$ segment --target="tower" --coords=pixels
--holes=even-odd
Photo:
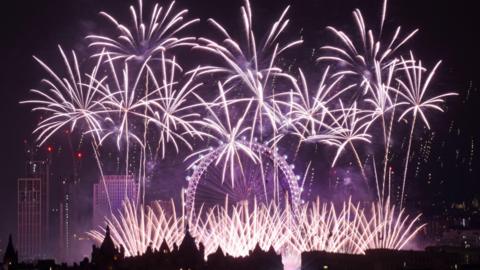
[[[70,253],[72,245],[72,187],[74,183],[70,183],[69,178],[62,179],[61,198],[59,204],[59,243],[60,251],[59,255],[62,261],[68,261],[70,257]]]
[[[21,257],[28,260],[31,259],[44,258],[47,254],[47,250],[45,245],[48,241],[49,225],[49,163],[47,159],[46,161],[28,161],[26,165],[25,177],[18,178],[17,183],[17,233],[19,252]]]
[[[18,264],[18,253],[15,249],[13,245],[12,236],[10,235],[6,250],[3,258],[3,262],[5,269],[9,269],[17,264]]]

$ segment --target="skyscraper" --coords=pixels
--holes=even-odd
[[[47,254],[47,250],[45,247],[49,233],[49,162],[47,161],[27,161],[25,177],[18,178],[17,185],[18,198],[17,209],[17,233],[19,252],[20,257],[27,260],[31,259],[44,258]]]
[[[58,254],[62,261],[68,261],[70,258],[70,254],[72,242],[72,213],[71,215],[72,207],[72,192],[71,188],[74,183],[69,183],[68,178],[62,179],[61,199],[59,205],[59,244],[60,250],[59,254]]]
[[[110,213],[117,213],[119,209],[121,209],[124,199],[136,201],[138,192],[139,185],[134,180],[133,176],[117,175],[105,175],[104,178],[105,182],[100,178],[98,183],[95,183],[93,187],[93,227],[103,226],[104,221],[104,217],[110,215]]]

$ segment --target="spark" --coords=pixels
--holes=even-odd
[[[366,182],[367,178],[361,161],[354,143],[358,142],[371,143],[371,135],[367,133],[367,128],[372,121],[369,116],[368,111],[359,109],[356,102],[353,103],[351,107],[345,107],[342,101],[340,99],[340,109],[337,111],[341,114],[334,118],[333,121],[334,126],[329,130],[322,134],[319,134],[307,137],[306,141],[311,142],[317,142],[335,146],[337,150],[331,166],[333,167],[341,154],[347,146],[350,146],[355,156],[363,177]]]
[[[401,25],[397,27],[390,40],[386,43],[380,39],[386,34],[382,33],[386,15],[387,1],[385,0],[383,5],[382,16],[379,33],[375,34],[373,30],[368,28],[360,10],[356,9],[353,14],[358,32],[360,36],[360,42],[356,42],[346,33],[332,26],[326,27],[341,41],[341,46],[325,46],[320,48],[328,53],[328,55],[319,57],[316,61],[333,61],[339,64],[343,68],[336,74],[358,75],[362,80],[360,85],[364,86],[368,86],[370,79],[374,74],[375,65],[379,65],[382,70],[394,65],[396,57],[395,53],[409,41],[418,31],[418,28],[404,36],[401,35],[402,30]]]
[[[371,208],[371,219],[366,219],[362,214],[363,223],[362,230],[358,234],[358,243],[361,243],[360,250],[375,249],[388,249],[399,250],[403,249],[420,230],[426,226],[426,224],[420,224],[420,214],[412,218],[408,215],[405,214],[405,209],[396,210],[395,205],[390,203],[390,196],[383,202],[385,203],[377,202],[372,203]]]
[[[101,139],[99,131],[102,127],[102,119],[100,113],[106,110],[104,104],[97,102],[101,97],[100,91],[104,82],[107,78],[98,74],[104,55],[104,51],[102,51],[90,73],[84,73],[81,71],[76,53],[72,51],[70,60],[60,45],[58,48],[63,60],[67,74],[65,78],[58,74],[44,62],[35,56],[34,58],[47,72],[51,78],[46,78],[41,81],[48,87],[47,91],[32,89],[31,92],[39,97],[20,102],[22,104],[30,104],[34,105],[33,111],[41,112],[47,114],[47,117],[38,123],[32,134],[37,134],[37,140],[41,146],[54,135],[65,127],[69,127],[70,133],[75,130],[79,130],[83,134],[90,133],[92,140],[92,146],[98,168],[103,182],[106,188],[103,170],[100,159],[99,149],[99,144]],[[111,210],[110,200],[107,193],[107,199],[110,210]],[[89,132],[93,130],[98,132]]]
[[[89,74],[83,74],[80,69],[76,53],[72,51],[71,61],[59,45],[59,50],[65,65],[66,77],[59,75],[39,58],[33,57],[47,72],[52,79],[43,79],[42,82],[48,87],[47,91],[33,89],[30,91],[39,98],[22,101],[21,104],[33,104],[35,107],[31,110],[47,113],[48,117],[41,121],[33,132],[38,133],[37,138],[41,146],[56,133],[64,127],[69,128],[71,132],[78,128],[83,134],[91,129],[98,129],[102,126],[101,119],[97,112],[104,110],[103,104],[96,102],[100,96],[99,89],[107,77],[99,77],[98,72],[103,56],[99,57],[98,61]],[[94,134],[98,139],[98,132]],[[84,123],[86,127],[79,124]]]
[[[430,125],[426,115],[426,110],[434,110],[443,112],[443,109],[439,106],[444,103],[444,98],[458,94],[451,92],[431,97],[426,97],[426,93],[434,76],[437,69],[441,63],[441,61],[438,62],[428,74],[424,82],[422,76],[426,70],[423,66],[421,61],[418,61],[414,58],[413,53],[410,53],[410,59],[402,59],[403,70],[405,74],[405,79],[396,78],[400,86],[398,94],[406,100],[400,103],[402,105],[406,105],[407,107],[399,117],[399,121],[405,118],[408,114],[412,114],[412,120],[410,126],[410,131],[406,155],[405,161],[401,195],[401,200],[400,207],[403,205],[405,186],[412,142],[414,130],[418,114],[429,130],[430,129]]]
[[[318,198],[314,203],[302,205],[297,216],[291,207],[281,208],[275,203],[259,204],[255,201],[250,206],[246,201],[229,207],[227,198],[224,206],[217,206],[206,211],[202,218],[190,219],[176,213],[176,208],[172,200],[171,207],[166,207],[157,202],[151,207],[136,206],[127,201],[119,213],[105,219],[105,224],[109,226],[114,244],[125,248],[127,257],[145,253],[148,247],[159,250],[164,241],[171,250],[174,245],[179,245],[183,239],[188,225],[189,232],[195,237],[197,245],[201,243],[205,246],[205,257],[213,253],[220,247],[225,253],[235,257],[247,256],[257,245],[266,251],[272,248],[279,254],[287,255],[310,251],[341,252],[351,254],[364,254],[367,249],[384,248],[399,250],[405,247],[411,240],[425,225],[419,222],[420,215],[412,218],[404,214],[404,210],[397,211],[388,198],[384,204],[372,203],[370,212],[349,200],[338,210],[333,204],[321,203]],[[98,244],[103,240],[104,228],[88,232]]]
[[[294,132],[299,138],[304,139],[309,136],[315,136],[322,127],[328,130],[331,128],[325,118],[333,117],[330,107],[333,102],[341,95],[353,87],[355,85],[350,85],[337,89],[338,86],[342,80],[343,76],[338,77],[329,83],[329,67],[327,67],[323,74],[315,95],[311,95],[306,78],[301,69],[299,69],[300,83],[294,82],[294,86],[293,91],[281,93],[277,94],[277,99],[276,103],[288,109],[285,114],[285,118],[290,120],[283,124],[286,129],[293,126]],[[289,100],[282,100],[279,98],[287,96]]]
[[[222,80],[222,84],[226,89],[237,88],[239,84],[247,88],[246,98],[238,98],[241,100],[254,103],[252,120],[251,139],[253,139],[256,131],[260,128],[260,135],[263,135],[265,127],[264,121],[267,120],[275,132],[277,128],[278,117],[269,97],[271,96],[274,90],[273,82],[274,78],[288,78],[289,82],[294,79],[278,66],[278,59],[281,54],[295,46],[302,44],[303,40],[295,40],[285,44],[280,43],[279,38],[282,35],[289,24],[289,19],[285,18],[290,7],[285,8],[278,19],[274,22],[269,31],[267,36],[261,44],[256,42],[261,39],[255,33],[253,26],[253,15],[249,0],[245,0],[245,4],[241,9],[244,32],[245,35],[242,41],[236,41],[225,28],[219,23],[213,19],[208,20],[224,37],[223,43],[219,43],[211,39],[205,38],[200,38],[197,48],[217,56],[224,62],[225,66],[219,66],[207,65],[202,67],[199,74],[221,74],[225,76]]]
[[[182,71],[181,67],[176,63],[175,56],[170,62],[162,52],[162,62],[161,77],[156,76],[151,67],[147,66],[148,75],[152,82],[154,87],[153,92],[147,95],[144,102],[149,104],[149,108],[153,113],[151,122],[157,126],[160,131],[158,147],[162,149],[162,158],[165,158],[165,148],[168,143],[172,143],[178,154],[179,150],[179,143],[181,142],[191,150],[193,149],[191,143],[186,139],[186,135],[193,137],[197,136],[201,137],[202,133],[194,127],[194,122],[199,119],[201,115],[195,110],[202,105],[191,101],[192,98],[196,95],[195,91],[203,84],[195,82],[198,69],[195,69],[189,76],[183,85],[177,80],[175,70]]]
[[[169,208],[157,201],[153,203],[153,206],[137,206],[135,202],[125,201],[117,214],[105,218],[105,223],[110,229],[112,239],[116,245],[124,247],[126,256],[135,256],[139,254],[143,254],[149,246],[159,249],[165,241],[171,251],[175,246],[179,246],[183,239],[185,234],[185,221],[181,215],[177,216],[174,204],[172,200]],[[97,242],[102,242],[105,234],[105,228],[101,227],[97,230],[93,230],[87,233]]]
[[[169,5],[164,7],[156,3],[149,18],[145,18],[143,12],[143,1],[139,0],[137,8],[130,6],[130,12],[132,23],[131,27],[124,25],[107,12],[100,12],[101,15],[108,19],[108,21],[114,25],[118,32],[118,36],[112,37],[105,35],[90,35],[86,37],[90,42],[89,47],[105,48],[112,56],[110,60],[122,59],[125,60],[145,60],[149,58],[155,58],[157,54],[181,46],[195,46],[195,38],[186,36],[177,36],[182,32],[187,29],[193,24],[200,20],[196,19],[187,20],[186,17],[188,13],[187,9],[176,12],[174,6],[176,1],[171,1]]]
[[[210,103],[205,101],[200,97],[201,102],[206,105],[209,115],[202,120],[197,122],[201,127],[208,129],[211,138],[215,140],[220,146],[213,151],[219,151],[215,163],[216,167],[222,162],[222,184],[229,167],[230,171],[230,176],[232,187],[234,186],[234,180],[235,168],[239,167],[243,173],[243,168],[240,156],[240,153],[244,153],[248,157],[255,163],[260,162],[259,158],[256,153],[252,151],[250,147],[242,142],[242,137],[251,130],[251,127],[244,125],[246,115],[249,111],[252,101],[248,103],[242,116],[234,121],[229,108],[233,102],[227,100],[222,84],[218,83],[219,94],[221,101],[218,103]],[[210,147],[199,150],[188,157],[199,156],[192,164],[189,168],[198,163],[203,159],[207,158],[212,154],[213,149]],[[219,110],[214,110],[219,107]]]

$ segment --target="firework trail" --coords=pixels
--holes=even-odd
[[[361,250],[374,249],[386,249],[401,250],[420,230],[427,225],[419,223],[421,215],[418,215],[412,218],[405,214],[405,209],[396,210],[395,205],[390,202],[390,197],[388,197],[382,202],[376,202],[372,203],[370,213],[371,218],[367,219],[362,213],[363,224],[361,227],[361,231],[356,235]]]
[[[103,104],[104,110],[100,113],[104,114],[106,125],[102,126],[100,131],[93,130],[101,135],[100,144],[111,137],[115,138],[117,148],[121,150],[124,141],[125,159],[125,175],[131,174],[130,167],[130,150],[133,145],[132,141],[141,148],[141,160],[139,164],[140,181],[145,184],[145,171],[147,159],[147,147],[152,139],[157,146],[153,158],[155,162],[161,149],[161,157],[164,158],[167,144],[173,144],[178,154],[180,142],[192,149],[190,144],[184,137],[200,136],[201,132],[197,131],[191,123],[200,115],[192,110],[198,105],[186,103],[193,96],[195,91],[202,84],[194,82],[196,76],[195,72],[191,74],[185,83],[178,82],[175,70],[182,68],[174,60],[166,59],[163,53],[161,59],[161,69],[159,75],[152,69],[149,58],[144,62],[139,70],[134,72],[134,79],[132,84],[131,70],[128,63],[124,62],[120,72],[112,60],[111,55],[107,53],[109,72],[113,79],[108,83],[102,84],[99,89],[102,96],[97,102]],[[150,128],[151,124],[156,127],[154,131]]]
[[[152,206],[143,206],[127,200],[117,214],[110,217],[106,217],[105,224],[110,228],[112,239],[116,245],[124,247],[126,256],[135,256],[139,254],[143,254],[149,246],[159,249],[163,243],[167,244],[170,250],[174,249],[174,245],[179,246],[183,239],[185,234],[185,219],[181,215],[177,217],[175,206],[172,200],[169,208],[159,202],[154,202]],[[105,228],[101,227],[97,230],[93,230],[87,233],[97,242],[102,242],[105,234]]]
[[[138,121],[142,123],[146,116],[143,112],[146,111],[149,104],[138,98],[139,86],[143,77],[144,72],[147,66],[148,60],[144,62],[139,71],[135,73],[133,83],[131,83],[131,75],[128,63],[124,62],[119,73],[109,53],[107,53],[107,62],[112,79],[112,82],[101,85],[100,92],[102,96],[97,102],[104,104],[106,110],[102,111],[106,124],[99,130],[92,130],[101,134],[100,145],[102,145],[108,138],[113,137],[116,143],[117,149],[125,151],[125,186],[128,186],[128,176],[132,174],[131,163],[131,148],[137,144],[141,149],[145,149],[145,144],[140,133],[135,131],[133,122]],[[152,118],[147,118],[148,122]]]
[[[375,74],[373,78],[366,87],[367,96],[364,100],[372,109],[372,119],[371,124],[373,125],[380,120],[383,137],[384,151],[383,168],[382,196],[379,195],[378,198],[383,199],[384,190],[386,179],[386,172],[389,155],[395,110],[397,106],[402,105],[398,101],[398,94],[392,84],[396,76],[394,75],[398,72],[397,65],[398,67],[396,58],[384,71],[379,62],[375,61],[375,66],[374,68]],[[372,126],[368,126],[366,130],[371,130]],[[377,186],[377,191],[381,191],[378,188]],[[375,174],[377,173],[375,168]],[[387,121],[389,122],[387,126]]]
[[[301,206],[297,216],[289,206],[281,208],[273,202],[266,204],[257,204],[255,200],[251,206],[246,202],[228,207],[228,199],[223,207],[219,205],[206,211],[202,218],[188,219],[182,210],[183,215],[177,215],[173,201],[170,207],[163,206],[157,202],[151,207],[140,206],[127,202],[117,216],[113,215],[105,219],[105,225],[109,226],[114,243],[125,248],[127,256],[133,256],[144,253],[149,246],[158,250],[164,242],[171,248],[181,243],[185,234],[186,223],[190,232],[196,239],[197,244],[202,243],[205,247],[205,256],[215,252],[219,247],[226,253],[235,257],[247,256],[257,245],[266,251],[272,248],[279,254],[301,253],[307,251],[341,252],[351,254],[364,254],[367,249],[389,248],[398,250],[403,248],[425,225],[419,222],[419,216],[412,218],[404,214],[404,210],[397,211],[388,199],[383,203],[372,203],[371,210],[367,211],[351,201],[345,202],[338,211],[333,204],[323,203],[318,198],[315,202]],[[88,233],[96,241],[100,243],[103,239],[105,229],[99,228]]]
[[[284,212],[273,203],[266,205],[258,205],[255,201],[252,209],[246,202],[229,208],[227,201],[225,206],[211,209],[206,216],[205,220],[200,222],[200,225],[194,230],[197,237],[206,247],[206,253],[214,253],[219,246],[223,251],[235,257],[245,257],[258,245],[263,250],[268,250],[272,247],[278,252],[288,241],[288,234],[285,233],[284,218]]]
[[[235,172],[235,168],[239,168],[244,176],[243,166],[241,160],[240,153],[244,153],[255,163],[260,162],[259,158],[255,152],[241,140],[252,128],[243,124],[252,102],[250,101],[246,107],[243,115],[237,119],[235,125],[229,107],[232,103],[232,101],[227,100],[225,91],[221,83],[218,83],[219,96],[221,101],[217,103],[210,103],[205,101],[200,97],[198,97],[203,104],[205,104],[206,108],[209,112],[209,116],[196,123],[210,132],[204,132],[219,144],[219,148],[208,147],[200,150],[192,154],[188,158],[196,156],[199,157],[191,163],[190,168],[197,164],[203,159],[207,158],[211,155],[213,155],[212,151],[219,151],[215,163],[216,167],[222,162],[222,180],[225,179],[228,167],[230,171],[230,178],[234,187]]]
[[[177,79],[175,70],[182,71],[181,67],[176,62],[175,57],[171,60],[166,59],[165,55],[162,53],[162,61],[161,76],[157,76],[154,70],[148,66],[147,67],[149,78],[153,86],[153,91],[144,97],[144,102],[150,105],[149,108],[153,114],[151,122],[157,126],[160,134],[155,157],[157,157],[161,148],[161,157],[164,158],[166,147],[169,143],[173,144],[177,153],[179,152],[179,144],[182,143],[192,150],[192,144],[185,138],[200,136],[203,134],[196,128],[194,124],[201,116],[196,109],[206,104],[191,102],[196,94],[196,90],[203,84],[195,82],[198,69],[195,69],[188,77],[185,83],[181,84]]]
[[[303,40],[297,40],[284,44],[280,43],[279,38],[285,31],[290,21],[286,17],[289,7],[285,8],[281,15],[273,24],[269,31],[267,36],[261,44],[256,42],[261,39],[255,33],[253,27],[253,15],[249,0],[245,0],[245,5],[241,9],[244,32],[245,35],[242,41],[235,40],[223,26],[212,18],[208,20],[222,35],[224,39],[221,43],[205,38],[200,38],[197,48],[215,55],[223,60],[224,66],[218,66],[208,65],[201,68],[199,74],[219,74],[223,76],[222,84],[228,92],[234,89],[237,94],[240,85],[247,88],[247,93],[242,93],[245,97],[236,99],[248,102],[253,101],[251,141],[258,130],[262,138],[263,136],[265,125],[265,117],[275,132],[279,119],[269,97],[274,93],[273,79],[285,77],[290,81],[294,80],[291,76],[284,72],[278,65],[278,59],[280,55],[291,48],[301,44]]]
[[[276,103],[286,108],[285,118],[290,120],[284,123],[284,128],[293,128],[293,133],[301,139],[311,136],[315,136],[323,128],[327,130],[332,130],[326,118],[330,119],[334,117],[330,108],[332,103],[340,96],[355,85],[349,85],[338,89],[339,85],[343,78],[343,76],[338,77],[329,82],[330,75],[329,72],[330,68],[327,67],[322,76],[317,90],[314,95],[311,95],[306,78],[301,69],[299,69],[300,83],[293,82],[294,87],[292,91],[276,94]],[[287,97],[287,100],[282,100],[281,97]]]
[[[47,91],[33,89],[30,91],[38,97],[36,98],[21,102],[21,104],[31,104],[35,106],[32,110],[47,114],[48,116],[39,123],[33,133],[37,134],[37,140],[41,146],[54,135],[66,128],[71,132],[77,130],[83,134],[90,133],[92,141],[92,147],[98,168],[101,174],[102,182],[106,185],[99,152],[100,133],[96,132],[89,132],[92,130],[100,130],[102,125],[102,119],[100,115],[106,108],[102,103],[96,102],[101,98],[100,91],[103,82],[108,78],[98,74],[102,62],[104,57],[104,51],[99,55],[98,59],[91,72],[85,74],[81,71],[76,53],[72,50],[71,61],[59,45],[59,50],[65,66],[66,78],[58,74],[39,58],[33,57],[47,72],[51,78],[46,78],[41,81],[48,87]],[[107,193],[107,200],[111,211],[110,201]]]
[[[397,79],[400,87],[398,94],[406,100],[400,104],[408,106],[399,117],[399,121],[405,118],[408,114],[412,114],[412,120],[410,126],[410,130],[409,139],[405,161],[402,185],[401,199],[400,208],[403,204],[405,185],[406,180],[413,133],[418,115],[419,115],[429,130],[430,126],[426,114],[426,110],[435,110],[443,112],[443,109],[439,106],[444,103],[444,98],[449,96],[458,95],[452,92],[430,97],[426,97],[426,92],[428,89],[437,69],[441,63],[441,61],[438,62],[428,74],[424,82],[422,76],[427,71],[423,66],[421,61],[418,61],[414,58],[413,53],[410,53],[410,59],[402,59],[403,70],[405,74],[405,79]]]
[[[385,18],[386,20],[387,0],[383,2],[382,16],[378,33],[374,34],[374,30],[368,28],[360,10],[356,9],[353,13],[359,36],[361,37],[360,42],[355,41],[346,33],[331,26],[327,27],[341,42],[341,46],[325,46],[320,49],[326,51],[328,55],[319,57],[317,61],[333,61],[344,67],[336,74],[357,75],[361,80],[360,86],[368,87],[372,78],[375,73],[374,69],[378,64],[382,70],[396,64],[396,52],[410,40],[418,31],[418,29],[411,32],[403,37],[401,33],[401,26],[397,27],[389,42],[384,42],[380,39],[386,34],[383,33]]]
[[[350,146],[354,154],[363,177],[368,187],[367,177],[364,170],[363,164],[355,147],[354,142],[360,142],[371,143],[371,135],[367,133],[367,128],[372,122],[369,111],[356,108],[358,103],[354,102],[351,107],[345,107],[340,99],[340,109],[336,110],[339,112],[339,116],[333,118],[333,123],[334,125],[331,129],[324,133],[311,136],[306,139],[309,142],[318,142],[330,145],[336,146],[337,150],[331,166],[333,167],[341,154],[347,146]]]
[[[108,21],[114,25],[117,31],[117,36],[111,37],[104,35],[90,35],[86,37],[90,42],[89,46],[101,49],[106,49],[111,55],[111,60],[121,59],[122,60],[138,60],[143,61],[149,58],[154,58],[159,54],[170,49],[182,46],[194,46],[196,38],[186,36],[178,37],[180,33],[187,29],[193,24],[199,21],[199,19],[186,20],[188,10],[175,11],[175,1],[171,1],[168,7],[160,6],[158,3],[154,5],[152,12],[149,18],[144,17],[143,10],[143,1],[139,0],[137,8],[130,6],[131,20],[131,27],[122,24],[111,15],[105,12],[100,12],[101,15],[108,19]]]
[[[197,89],[202,86],[202,83],[196,82],[196,71],[184,78],[178,74],[184,75],[182,67],[176,62],[176,58],[168,59],[162,51],[160,62],[161,66],[158,71],[147,64],[146,69],[146,90],[141,101],[145,104],[143,129],[144,128],[143,140],[145,147],[142,152],[143,156],[143,175],[142,180],[146,181],[146,165],[147,161],[156,164],[159,158],[164,159],[169,144],[173,146],[178,155],[181,145],[185,146],[191,151],[193,148],[189,140],[196,137],[201,139],[204,134],[195,128],[194,123],[200,119],[199,108],[204,105],[191,101],[195,99]],[[147,157],[147,148],[155,149]],[[153,124],[153,130],[149,127]]]

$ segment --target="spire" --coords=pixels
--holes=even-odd
[[[14,250],[12,238],[12,236],[10,233],[9,238],[6,251],[8,251],[6,252],[10,251]]]
[[[186,227],[185,235],[183,239],[178,248],[178,250],[179,252],[187,254],[193,252],[198,252],[200,251],[193,236],[191,234],[188,228],[188,224]]]
[[[6,250],[4,255],[3,262],[6,265],[14,265],[18,263],[18,254],[13,245],[12,236],[10,233],[9,238],[9,239]]]
[[[162,242],[162,243],[160,247],[160,252],[163,253],[170,253],[170,248],[169,248],[167,243],[165,239]]]
[[[109,226],[107,225],[105,232],[105,237],[100,247],[100,249],[104,252],[108,252],[113,254],[115,251],[115,246],[113,241],[111,237],[110,230]]]

